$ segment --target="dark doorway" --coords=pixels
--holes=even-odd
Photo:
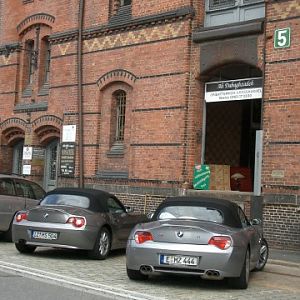
[[[256,131],[261,129],[261,99],[245,99],[243,100],[227,101],[206,103],[206,119],[204,163],[207,165],[212,165],[223,166],[230,170],[230,180],[231,190],[236,190],[248,192],[252,192],[253,188],[255,161]],[[261,71],[246,65],[231,65],[219,69],[212,77],[210,81],[215,82],[221,82],[246,78],[253,78],[261,76]]]

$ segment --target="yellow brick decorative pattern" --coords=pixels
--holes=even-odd
[[[3,54],[1,57],[1,58],[0,62],[1,61],[0,65],[8,65],[10,61],[10,56],[6,58]]]
[[[122,33],[115,35],[108,36],[96,38],[89,40],[84,40],[84,51],[87,52],[95,51],[130,45],[148,42],[170,38],[175,38],[179,36],[184,34],[183,30],[184,28],[184,21],[179,23],[167,24],[168,25],[158,27],[142,29],[140,30]]]
[[[283,3],[277,3],[273,5],[274,9],[281,19],[284,19],[292,15],[292,16],[299,15],[300,13],[300,0],[296,0],[292,2],[289,2],[285,8],[282,4]]]
[[[70,46],[70,43],[66,43],[64,44],[60,44],[58,45],[61,55],[66,55],[67,52]]]

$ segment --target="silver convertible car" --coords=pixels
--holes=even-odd
[[[133,227],[139,222],[145,222],[148,218],[143,215],[136,215],[132,213],[130,208],[126,208],[114,195],[106,192],[94,189],[64,188],[59,188],[47,193],[39,205],[30,209],[18,212],[15,216],[12,228],[12,234],[13,240],[18,251],[22,253],[31,253],[39,246],[53,247],[75,249],[83,249],[87,250],[90,257],[94,259],[105,259],[111,249],[125,248],[128,236]]]
[[[248,287],[249,274],[251,270],[263,270],[268,258],[268,245],[263,235],[259,220],[255,219],[249,222],[242,209],[235,203],[225,200],[211,198],[189,197],[176,197],[169,198],[162,202],[153,215],[151,222],[136,225],[129,237],[126,250],[127,258],[127,273],[129,278],[135,280],[147,279],[151,274],[160,273],[192,274],[207,279],[220,279],[227,278],[231,287],[243,289]]]

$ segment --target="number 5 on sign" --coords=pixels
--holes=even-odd
[[[279,29],[275,30],[274,41],[274,48],[286,48],[290,47],[291,37],[291,31],[289,27],[287,28]]]

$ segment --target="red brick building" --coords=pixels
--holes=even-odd
[[[132,0],[78,1],[22,0],[0,1],[0,172],[12,172],[29,176],[49,190],[56,186],[69,185],[102,188],[116,193],[125,201],[144,211],[152,210],[165,196],[183,194],[207,194],[234,200],[243,205],[250,216],[262,217],[267,238],[272,246],[300,249],[300,56],[300,0],[254,0],[138,1]]]

